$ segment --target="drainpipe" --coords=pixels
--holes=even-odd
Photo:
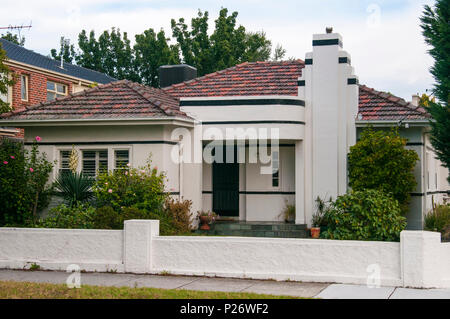
[[[178,159],[179,163],[179,167],[178,172],[179,170],[179,177],[178,175],[179,181],[179,198],[180,202],[182,200],[183,188],[183,144],[181,143],[182,139],[182,137],[180,137],[180,139],[178,143],[177,144],[179,148],[179,155]]]

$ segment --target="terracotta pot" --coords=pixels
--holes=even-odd
[[[314,227],[310,229],[311,233],[311,237],[315,239],[319,238],[320,234],[320,228],[318,227]]]
[[[209,216],[200,216],[200,220],[201,224],[200,229],[203,230],[210,230],[210,228],[208,224],[209,224],[210,220]]]

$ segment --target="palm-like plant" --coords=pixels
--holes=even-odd
[[[56,195],[63,198],[67,205],[74,206],[78,203],[82,203],[89,202],[93,198],[93,194],[91,188],[94,182],[94,180],[91,176],[75,172],[69,171],[59,175],[55,182],[55,187],[57,191]]]

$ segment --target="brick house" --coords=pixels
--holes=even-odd
[[[14,110],[20,110],[39,103],[49,101],[58,97],[66,96],[70,93],[75,93],[83,90],[95,83],[100,84],[108,83],[117,80],[102,73],[67,63],[63,63],[61,67],[61,62],[42,55],[3,39],[0,39],[0,48],[6,52],[7,60],[3,63],[8,66],[12,72],[16,77],[16,81],[14,85],[10,87],[8,93],[0,96],[3,101],[10,103]],[[23,137],[23,133],[14,128],[0,127],[0,135],[6,135]]]

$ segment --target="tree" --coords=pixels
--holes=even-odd
[[[10,33],[12,32],[7,31],[7,33],[1,35],[1,38],[11,42],[18,45],[23,46],[24,46],[25,40],[25,38],[23,37],[19,37],[18,35],[14,34]]]
[[[436,5],[434,9],[426,5],[421,20],[421,26],[426,43],[431,46],[429,52],[435,61],[431,71],[436,81],[433,92],[442,104],[431,101],[427,105],[421,104],[426,107],[432,118],[430,122],[431,130],[431,143],[436,153],[438,159],[442,162],[444,166],[450,169],[450,108],[449,104],[450,100],[450,2],[447,0],[437,0]],[[450,183],[450,174],[447,179]]]
[[[377,130],[376,132],[373,128],[369,127],[362,132],[360,140],[350,148],[350,152],[348,155],[349,179],[349,186],[355,191],[361,191],[367,189],[376,189],[392,195],[399,203],[404,213],[408,212],[408,204],[410,197],[410,193],[416,188],[416,180],[413,172],[415,165],[419,158],[416,152],[405,148],[408,139],[400,137],[397,129],[392,129],[389,131]]]
[[[161,65],[176,64],[180,63],[179,56],[179,47],[176,45],[169,45],[168,43],[169,39],[167,39],[163,30],[162,29],[156,34],[153,29],[149,29],[135,36],[136,42],[134,46],[135,62],[135,71],[141,83],[155,87],[159,86],[158,69]]]
[[[62,57],[64,62],[68,63],[72,63],[74,60],[76,55],[75,51],[74,46],[73,44],[70,44],[70,40],[63,37],[61,37],[60,40],[60,50],[58,51],[55,49],[51,49],[51,53],[50,53],[52,58],[60,61]]]
[[[13,85],[15,81],[13,76],[8,66],[3,63],[5,61],[6,57],[6,53],[2,48],[2,47],[0,42],[0,95],[7,95],[8,93],[8,87]],[[3,113],[11,111],[11,107],[9,103],[0,99],[0,114]]]
[[[238,13],[234,12],[229,16],[227,8],[222,8],[217,19],[215,21],[215,28],[212,34],[208,36],[208,22],[209,16],[208,12],[203,12],[199,10],[197,17],[191,20],[191,26],[190,31],[184,18],[180,18],[177,23],[173,18],[171,22],[172,30],[172,35],[180,46],[183,62],[196,67],[198,71],[199,76],[227,68],[243,62],[265,61],[270,59],[271,51],[271,41],[267,39],[264,32],[247,32],[244,26],[237,25],[237,19]]]

